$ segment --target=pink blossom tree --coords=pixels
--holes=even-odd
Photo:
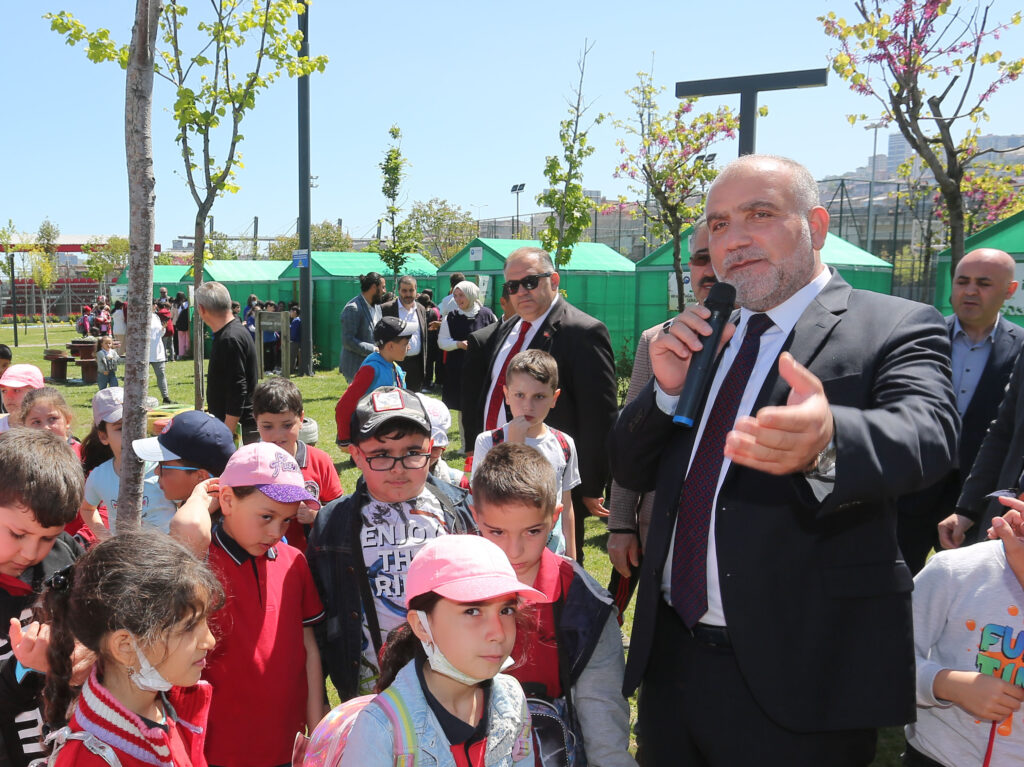
[[[1006,23],[989,22],[990,3],[973,2],[955,8],[952,0],[856,0],[853,5],[858,22],[850,23],[833,12],[819,18],[827,35],[837,40],[840,47],[832,53],[831,67],[855,92],[875,99],[881,107],[881,121],[895,124],[934,177],[947,215],[953,271],[964,254],[965,224],[964,182],[967,169],[980,157],[1000,150],[979,150],[975,138],[981,133],[978,124],[988,118],[985,105],[1001,87],[1018,79],[1024,65],[1024,58],[1006,59],[1000,50],[989,50],[1004,30],[1021,22],[1019,11]],[[847,116],[851,123],[874,118],[861,114]],[[982,69],[989,67],[989,77],[982,78]]]
[[[636,112],[631,120],[615,120],[615,126],[626,133],[626,138],[617,140],[622,158],[614,173],[615,177],[630,179],[632,191],[645,197],[633,210],[648,217],[652,224],[652,235],[659,240],[671,238],[673,245],[673,264],[678,290],[678,311],[683,312],[684,298],[681,253],[681,231],[700,215],[703,205],[703,191],[718,173],[707,159],[708,148],[717,141],[735,136],[739,121],[728,107],[720,107],[717,112],[691,115],[696,98],[686,99],[664,114],[660,114],[655,98],[664,88],[654,86],[652,75],[640,72],[638,85],[626,91]],[[648,191],[654,204],[645,199]]]

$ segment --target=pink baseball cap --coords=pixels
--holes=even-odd
[[[0,386],[12,388],[18,388],[29,387],[33,389],[39,389],[45,387],[43,376],[39,368],[33,365],[24,363],[9,366],[0,377]]]
[[[547,597],[540,591],[519,582],[506,555],[497,545],[486,539],[475,535],[443,535],[428,541],[417,553],[410,564],[405,578],[406,607],[413,598],[432,591],[451,601],[466,603],[482,602],[505,595],[516,594],[531,602],[548,602]]]
[[[295,459],[279,447],[270,443],[260,442],[243,446],[232,455],[220,477],[220,485],[229,487],[252,486],[272,500],[283,503],[305,502],[310,508],[319,509],[320,505],[316,497],[307,491],[302,473]]]

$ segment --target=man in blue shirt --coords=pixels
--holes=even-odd
[[[959,466],[934,492],[924,491],[921,498],[904,499],[900,509],[899,526],[901,548],[913,572],[920,570],[930,549],[938,548],[940,532],[933,527],[937,521],[957,517],[953,513],[958,498],[970,473],[989,425],[995,418],[1009,378],[1024,342],[1024,330],[1002,317],[999,312],[1005,301],[1013,296],[1017,288],[1014,259],[1004,251],[988,248],[970,251],[959,263],[954,275],[951,298],[954,314],[946,319],[952,345],[952,378],[957,407],[962,423],[958,456]],[[964,518],[963,522],[968,527],[974,522]]]

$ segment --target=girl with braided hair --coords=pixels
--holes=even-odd
[[[70,722],[48,738],[56,745],[48,763],[56,767],[150,766],[206,767],[203,751],[206,720],[213,689],[200,679],[208,652],[216,643],[206,621],[224,600],[218,579],[189,550],[161,532],[125,532],[93,547],[76,564],[54,574],[44,597],[44,610],[49,619],[48,671],[45,685],[46,717],[52,728]],[[77,641],[96,655],[95,665],[77,697],[72,684],[72,659]]]

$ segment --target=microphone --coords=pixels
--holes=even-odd
[[[674,423],[692,427],[700,414],[699,408],[709,388],[716,355],[723,330],[733,310],[736,298],[736,290],[733,285],[719,281],[711,289],[703,305],[712,313],[706,321],[711,327],[711,334],[702,338],[703,348],[692,355],[684,386],[678,401],[673,419]]]

